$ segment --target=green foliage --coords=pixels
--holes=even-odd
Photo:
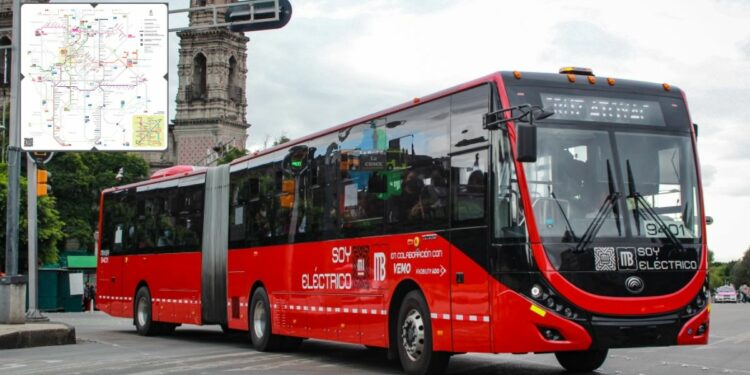
[[[709,266],[709,272],[708,270],[709,278],[709,285],[711,290],[715,290],[716,288],[725,284],[726,282],[726,278],[725,274],[727,269],[727,264],[723,263],[714,263]]]
[[[43,263],[57,263],[59,255],[59,244],[64,237],[63,228],[65,224],[56,208],[56,200],[53,196],[38,197],[37,206],[38,250],[39,261]],[[21,176],[20,181],[21,189],[20,193],[19,236],[19,253],[25,254],[28,243],[27,184],[26,177]],[[0,245],[5,248],[6,235],[5,231],[6,227],[8,185],[7,164],[0,164],[0,226]],[[0,261],[4,266],[5,258],[5,251],[0,251]],[[19,264],[20,269],[24,268],[25,264]]]
[[[98,226],[98,214],[100,194],[103,189],[114,186],[121,185],[142,180],[147,177],[148,165],[139,155],[124,153],[115,153],[93,152],[91,153],[67,153],[59,154],[48,164],[47,169],[51,172],[50,183],[52,187],[54,196],[58,197],[57,206],[60,213],[65,219],[66,224],[63,230],[66,239],[77,239],[84,248],[92,250],[95,242],[94,233]],[[117,175],[122,168],[122,177],[118,179]]]
[[[227,164],[234,160],[243,156],[247,155],[247,150],[240,150],[234,147],[230,147],[217,161],[217,165]]]
[[[738,287],[742,285],[750,285],[750,246],[744,254],[743,258],[735,263],[731,269],[731,279],[733,284]]]
[[[281,136],[275,139],[273,143],[273,146],[276,146],[285,143],[289,142],[291,140],[285,135],[281,135]]]

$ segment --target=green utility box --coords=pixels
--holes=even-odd
[[[60,265],[44,267],[38,270],[38,309],[41,311],[55,311],[78,312],[82,311],[83,301],[83,295],[79,294],[70,295],[71,281],[70,274],[82,273],[83,285],[87,283],[95,285],[96,281],[96,256],[80,255],[70,255],[61,257]]]
[[[67,278],[67,270],[60,268],[42,268],[38,270],[38,309],[41,311],[63,311],[63,297],[60,290],[63,283],[63,278]]]

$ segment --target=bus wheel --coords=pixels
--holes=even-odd
[[[256,350],[263,352],[278,350],[283,343],[283,337],[271,334],[271,314],[269,300],[264,288],[260,287],[255,290],[252,296],[249,308],[249,328],[251,343]]]
[[[430,314],[425,299],[419,291],[412,291],[406,295],[400,308],[398,323],[396,327],[396,337],[400,361],[405,372],[411,375],[442,374],[447,367],[450,357],[449,353],[432,351],[432,338]]]
[[[158,323],[152,320],[152,302],[149,291],[147,287],[141,287],[136,294],[134,313],[134,320],[138,334],[144,336],[151,336],[159,333],[160,327]]]
[[[571,372],[589,372],[597,369],[603,364],[607,357],[608,349],[602,349],[598,350],[592,349],[593,350],[581,351],[555,352],[555,356],[562,367]]]

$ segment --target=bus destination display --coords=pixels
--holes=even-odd
[[[660,126],[665,126],[664,118],[659,103],[655,101],[649,101],[576,95],[569,95],[541,93],[542,102],[545,109],[556,113],[549,120],[565,120],[595,122],[604,122],[624,124]]]

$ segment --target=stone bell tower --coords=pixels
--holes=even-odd
[[[247,100],[245,95],[247,47],[249,40],[243,33],[232,32],[224,27],[202,29],[198,28],[179,32],[180,44],[178,69],[179,87],[176,100],[176,112],[172,131],[174,140],[172,154],[177,164],[190,165],[208,165],[219,156],[212,149],[218,145],[229,145],[243,150],[245,146],[246,132],[250,125],[246,121]],[[190,12],[190,27],[209,25],[213,22],[213,11]],[[191,0],[191,7],[198,7],[231,3],[235,0]],[[218,10],[217,18],[219,22],[223,22],[225,7]]]

